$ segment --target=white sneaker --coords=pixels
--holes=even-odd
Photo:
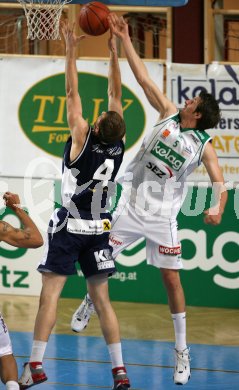
[[[38,362],[29,362],[24,364],[24,369],[22,375],[19,380],[19,388],[22,390],[28,389],[28,388],[39,384],[47,380],[48,379],[42,367],[42,363]]]
[[[90,298],[87,294],[81,304],[75,312],[72,317],[71,325],[71,329],[75,332],[80,332],[84,330],[87,326],[90,319],[91,315],[95,313],[95,309],[93,303]]]
[[[189,348],[187,348],[182,351],[177,351],[175,348],[175,360],[174,379],[174,383],[179,385],[183,385],[187,383],[190,378],[191,374],[190,369],[190,361]]]

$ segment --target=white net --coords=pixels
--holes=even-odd
[[[61,39],[59,29],[61,16],[64,5],[71,2],[71,0],[17,0],[22,6],[24,10],[27,21],[28,33],[27,38],[32,40],[36,39],[41,40],[56,40]]]

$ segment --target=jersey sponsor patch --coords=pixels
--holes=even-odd
[[[191,137],[195,144],[197,145],[200,141],[194,134],[190,134]]]
[[[87,235],[99,235],[105,232],[106,232],[110,231],[111,227],[111,223],[109,219],[97,220],[88,220],[72,218],[69,218],[67,222],[67,230],[69,233]]]
[[[188,154],[191,155],[193,151],[192,150],[192,149],[191,145],[187,145],[189,146],[185,146],[183,151]]]
[[[102,220],[103,227],[103,231],[110,231],[111,229],[111,222],[107,219],[103,219],[105,220]]]
[[[124,242],[120,240],[115,236],[110,235],[109,240],[110,245],[115,246],[121,246],[123,243]]]
[[[110,269],[115,267],[114,261],[110,250],[108,249],[104,249],[99,251],[94,252],[94,254],[96,261],[98,270]]]
[[[167,138],[170,134],[170,130],[166,129],[162,132],[162,137],[165,138]]]
[[[181,247],[180,245],[175,247],[168,247],[161,245],[159,245],[159,253],[161,254],[173,256],[180,255],[181,253]]]
[[[174,169],[174,170],[179,171],[186,159],[159,140],[157,140],[154,146],[151,150],[151,153],[157,158],[164,162],[169,166]]]
[[[164,172],[158,167],[154,164],[150,162],[148,162],[146,166],[146,168],[150,169],[154,174],[160,178],[162,178],[167,174]]]
[[[148,168],[154,173],[161,179],[164,178],[165,175],[170,178],[173,176],[173,172],[171,170],[167,165],[161,164],[161,168],[158,167],[154,164],[150,162],[148,162],[146,166],[146,168]],[[165,171],[161,170],[164,169]]]

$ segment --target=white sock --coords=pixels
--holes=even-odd
[[[30,362],[42,362],[45,351],[46,350],[47,342],[35,340],[33,342],[31,355],[29,361]]]
[[[182,351],[187,348],[186,339],[186,313],[184,312],[185,313],[180,313],[172,314],[173,324],[174,324],[175,338],[175,347],[178,351]]]
[[[9,390],[18,390],[20,389],[19,384],[15,381],[10,381],[6,382],[6,389]]]
[[[106,347],[108,347],[109,354],[111,358],[112,366],[112,368],[119,367],[120,367],[124,366],[122,356],[122,352],[121,343],[113,343],[115,344],[110,344]]]

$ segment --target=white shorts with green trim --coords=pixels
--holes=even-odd
[[[178,231],[177,220],[174,218],[157,217],[157,219],[149,216],[143,216],[133,207],[129,203],[119,202],[119,204],[113,215],[110,238],[110,244],[113,248],[113,257],[117,259],[117,255],[140,238],[144,237],[146,240],[146,253],[147,263],[159,268],[174,269],[179,269],[183,268],[181,257],[181,244],[178,238]]]

